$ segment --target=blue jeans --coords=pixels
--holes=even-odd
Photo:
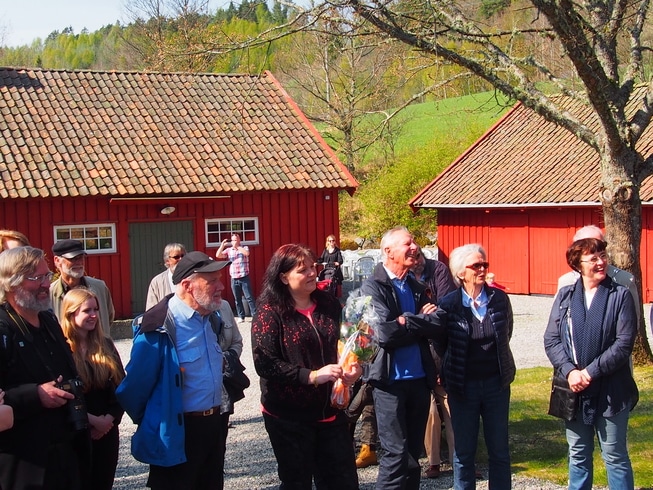
[[[610,490],[632,490],[634,486],[634,477],[627,446],[627,431],[629,415],[629,410],[625,409],[609,419],[598,415],[593,425],[585,425],[580,421],[576,420],[566,423],[566,435],[569,446],[569,490],[591,490],[593,481],[593,463],[594,435],[596,434],[606,468],[608,483]]]
[[[245,311],[242,302],[244,296],[249,306],[250,314],[253,316],[256,310],[255,303],[251,290],[251,286],[249,276],[244,276],[243,278],[231,279],[231,287],[234,295],[237,313],[237,315],[242,319],[246,318]]]
[[[449,392],[448,397],[455,441],[454,460],[454,489],[459,490],[476,489],[475,460],[481,417],[483,421],[483,434],[488,453],[489,473],[489,490],[503,490],[511,488],[511,475],[508,430],[510,395],[510,388],[502,389],[499,375],[485,380],[469,380],[465,381],[464,396]]]
[[[374,384],[373,395],[374,407],[376,414],[380,444],[385,452],[380,462],[375,490],[418,490],[420,486],[421,470],[419,459],[424,447],[424,437],[430,405],[430,392],[425,379],[396,381],[387,385]]]

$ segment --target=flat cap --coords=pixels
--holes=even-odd
[[[73,240],[67,239],[65,240],[60,240],[55,243],[52,248],[52,252],[54,256],[59,256],[68,259],[72,259],[76,257],[81,254],[86,254],[83,243],[78,240]]]
[[[199,251],[193,251],[186,254],[176,265],[172,278],[173,284],[178,284],[184,279],[195,273],[215,272],[220,270],[232,263],[229,261],[218,261]]]

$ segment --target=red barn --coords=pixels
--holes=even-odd
[[[511,293],[526,294],[555,294],[557,287],[557,278],[569,270],[565,258],[565,252],[576,230],[584,225],[593,224],[603,227],[601,206],[599,201],[600,181],[599,158],[594,151],[567,131],[545,120],[529,109],[518,103],[474,144],[409,202],[413,208],[434,208],[438,210],[438,244],[445,259],[453,248],[468,243],[481,243],[485,248],[497,282],[508,287]],[[649,243],[653,244],[653,179],[648,179],[640,190],[643,203],[641,257],[644,302],[653,301],[653,262],[647,253]],[[653,130],[649,128],[638,144],[638,149],[646,156],[653,150]],[[567,109],[582,120],[589,120],[588,109],[576,102],[570,101]]]
[[[269,71],[259,76],[236,75],[37,70],[0,68],[0,228],[19,230],[28,236],[32,244],[49,252],[55,240],[71,237],[84,241],[87,253],[87,274],[103,279],[111,289],[118,318],[128,318],[143,311],[149,279],[162,270],[162,250],[167,242],[183,242],[189,250],[201,250],[213,256],[221,241],[237,230],[251,250],[252,283],[256,293],[273,250],[283,243],[302,242],[321,252],[326,235],[339,232],[338,195],[340,190],[355,191],[356,181]]]

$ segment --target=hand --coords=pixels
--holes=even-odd
[[[37,388],[39,399],[43,407],[48,408],[57,408],[66,404],[69,399],[74,399],[74,395],[64,390],[60,389],[55,386],[56,383],[61,383],[63,379],[60,375],[55,382],[53,381],[39,385]]]
[[[582,371],[575,369],[568,374],[567,379],[571,390],[576,393],[580,392],[587,388],[591,382],[591,378],[585,369]]]
[[[351,366],[351,370],[347,372],[343,372],[342,381],[345,386],[350,386],[354,384],[361,376],[363,372],[362,367],[358,363],[355,363]]]
[[[343,371],[340,365],[336,364],[330,364],[324,366],[315,372],[315,379],[318,384],[323,384],[329,382],[334,382],[343,375]]]
[[[430,314],[436,311],[438,306],[432,303],[427,303],[421,308],[420,313],[423,314]]]
[[[94,416],[89,413],[89,422],[91,426],[91,437],[96,440],[104,436],[112,429],[114,424],[114,419],[112,415],[107,414],[99,416]],[[94,434],[100,437],[94,437]]]

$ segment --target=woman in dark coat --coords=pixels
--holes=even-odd
[[[333,382],[342,377],[346,385],[352,385],[360,376],[363,370],[356,364],[352,372],[344,372],[338,361],[337,343],[339,338],[341,305],[335,297],[316,288],[317,277],[315,255],[302,245],[288,244],[280,247],[273,256],[264,276],[263,289],[252,324],[252,344],[255,369],[260,377],[263,418],[278,465],[278,474],[283,488],[310,490],[314,478],[317,490],[353,490],[358,488],[354,451],[346,417],[342,411],[331,406],[330,399]]]
[[[337,291],[336,296],[340,298],[341,292],[341,285],[344,278],[341,268],[343,261],[343,257],[341,251],[336,244],[336,239],[334,235],[329,235],[326,239],[326,244],[324,249],[317,262],[324,265],[327,268],[333,268],[333,273],[331,278],[337,286]]]
[[[561,288],[555,299],[544,338],[546,353],[558,374],[567,380],[572,391],[579,395],[579,407],[574,419],[565,423],[569,452],[569,490],[588,490],[592,489],[594,437],[596,433],[607,472],[608,484],[611,489],[634,489],[633,472],[627,449],[627,433],[629,413],[638,401],[638,391],[631,372],[630,359],[637,333],[637,316],[633,299],[627,288],[617,284],[607,275],[608,261],[605,242],[592,237],[574,241],[567,251],[567,264],[581,275],[575,284]]]
[[[436,323],[446,326],[443,338],[437,339],[437,347],[443,357],[440,375],[448,398],[455,440],[454,461],[454,488],[459,489],[472,489],[476,487],[475,457],[481,417],[483,421],[484,438],[488,451],[490,488],[507,489],[511,487],[511,474],[508,431],[510,396],[510,385],[514,378],[516,370],[509,344],[513,328],[512,308],[508,297],[503,291],[486,286],[485,279],[489,266],[484,248],[477,244],[470,244],[454,249],[450,255],[449,265],[453,278],[459,288],[442,298],[434,315]]]

